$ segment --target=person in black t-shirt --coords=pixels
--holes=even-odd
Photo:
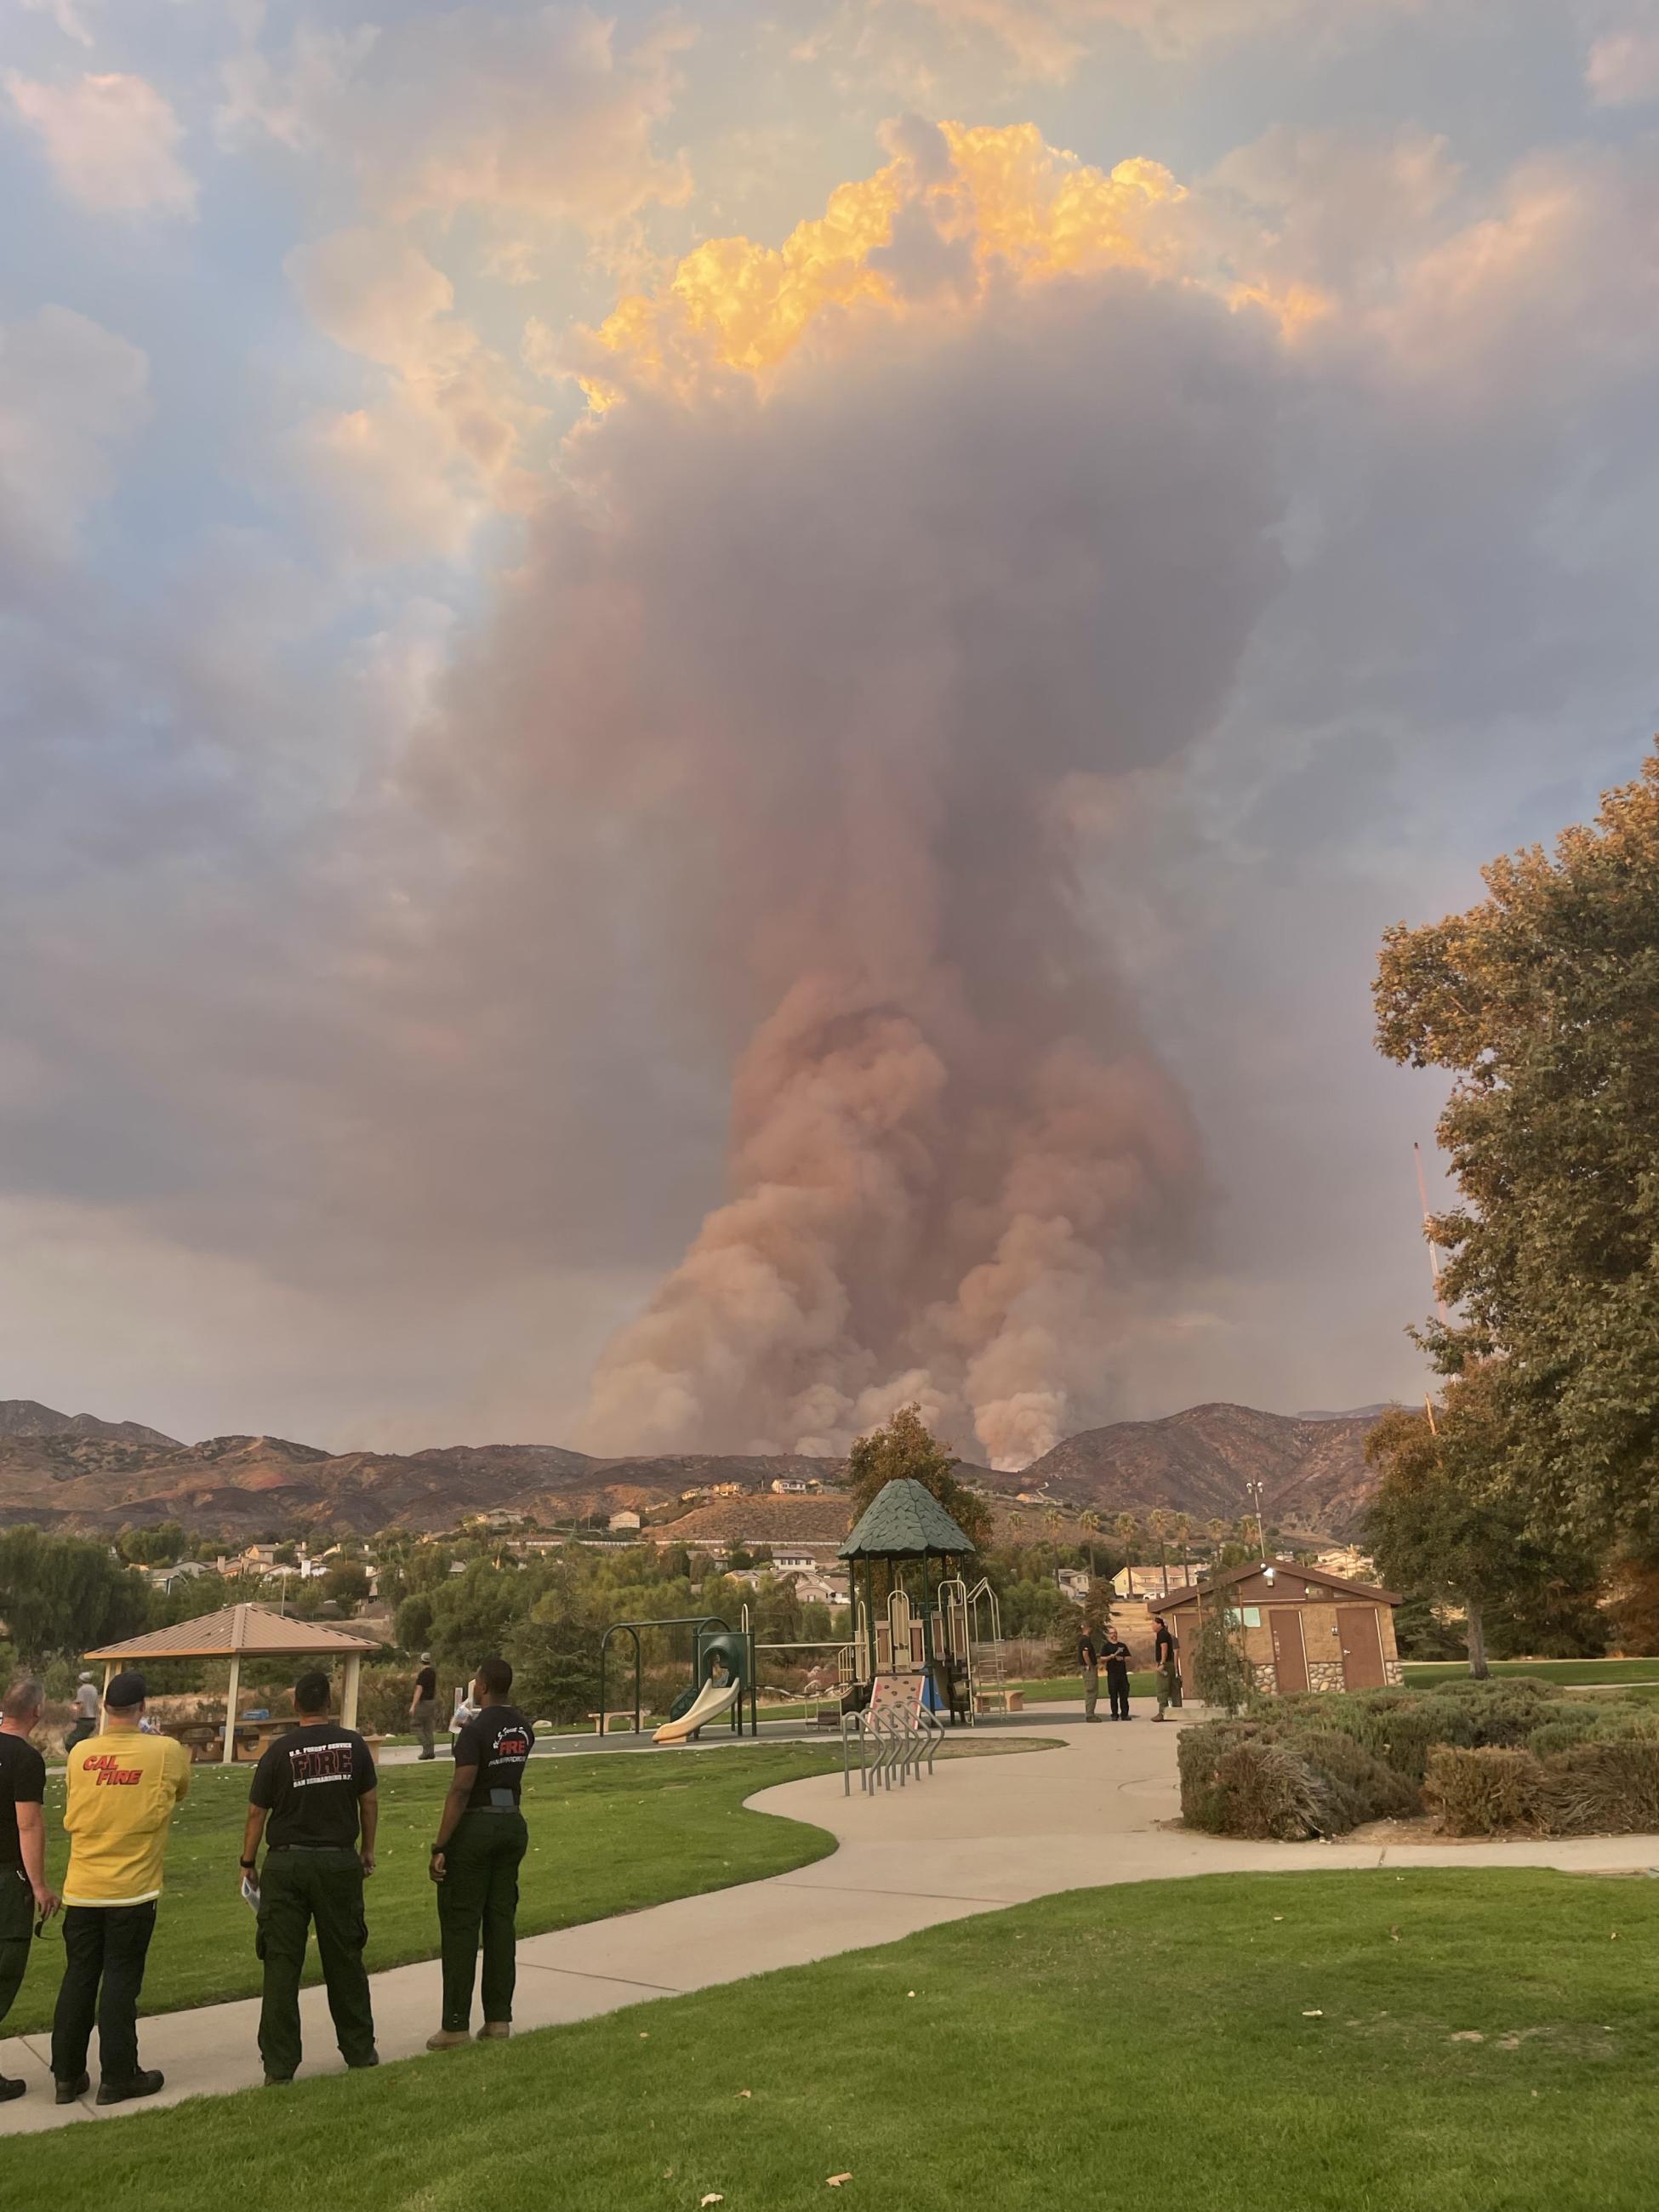
[[[416,1679],[410,1711],[415,1731],[421,1744],[419,1760],[428,1761],[436,1758],[434,1744],[436,1719],[437,1673],[429,1651],[422,1653],[420,1668]]]
[[[43,1804],[46,1774],[43,1758],[28,1738],[43,1717],[44,1694],[40,1682],[25,1678],[13,1683],[0,1703],[0,2023],[5,2019],[21,1986],[28,1963],[34,1918],[48,1918],[58,1911],[59,1901],[46,1882]],[[0,2075],[0,2103],[25,2094],[27,2081]]]
[[[503,1658],[491,1657],[481,1663],[472,1688],[479,1711],[462,1723],[454,1741],[455,1771],[441,1816],[428,1870],[438,1889],[442,1980],[441,2026],[428,2041],[428,2051],[453,2047],[467,2041],[481,1942],[483,1954],[481,2041],[509,2036],[515,1978],[516,1914],[519,1869],[529,1841],[520,1807],[523,1773],[535,1741],[532,1726],[508,1700],[514,1670]]]
[[[1132,1718],[1129,1705],[1129,1645],[1114,1631],[1109,1630],[1103,1641],[1102,1656],[1104,1663],[1112,1721]]]
[[[369,1986],[362,1955],[367,1936],[363,1906],[363,1878],[374,1870],[378,1806],[375,1764],[362,1737],[331,1719],[328,1678],[317,1671],[300,1677],[294,1692],[299,1725],[269,1745],[252,1776],[240,1872],[254,1881],[261,1837],[267,1845],[263,1876],[258,1880],[258,1945],[264,1972],[258,2040],[267,2085],[291,2081],[303,2055],[298,1998],[309,1929],[313,1922],[337,2039],[348,2067],[378,2064]]]

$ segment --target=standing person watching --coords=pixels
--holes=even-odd
[[[165,1847],[173,1810],[189,1792],[189,1756],[176,1738],[140,1731],[149,1691],[141,1674],[123,1670],[110,1681],[104,1695],[104,1731],[69,1755],[64,1828],[70,1839],[70,1859],[64,1886],[65,1964],[52,2036],[52,2063],[58,2104],[72,2103],[89,2087],[85,2062],[95,2017],[100,2039],[100,2106],[155,2094],[164,2085],[161,2070],[139,2069],[136,2011],[161,1888]]]
[[[1078,1647],[1079,1660],[1081,1671],[1085,1722],[1093,1723],[1097,1720],[1096,1708],[1098,1692],[1098,1668],[1099,1653],[1092,1624],[1085,1620],[1083,1625]]]
[[[59,1900],[47,1884],[45,1863],[45,1826],[43,1808],[46,1772],[44,1759],[29,1739],[44,1713],[44,1691],[39,1681],[25,1677],[13,1683],[0,1701],[0,2023],[3,2022],[21,1984],[27,1966],[35,1915],[44,1921],[58,1911]],[[27,2081],[0,2075],[0,2103],[25,2094]]]
[[[337,2042],[348,2068],[378,2065],[369,1984],[362,1957],[367,1936],[363,1907],[363,1879],[374,1870],[378,1809],[376,1768],[364,1738],[331,1718],[328,1677],[315,1670],[301,1676],[293,1689],[298,1725],[267,1747],[253,1773],[240,1863],[241,1874],[254,1881],[261,1838],[267,1846],[263,1877],[258,1880],[258,1949],[264,1969],[258,2042],[267,2086],[291,2082],[302,2056],[299,1994],[308,1935],[313,1923]]]
[[[410,1710],[410,1715],[421,1745],[419,1761],[428,1761],[435,1759],[434,1743],[436,1716],[437,1675],[431,1652],[422,1651]]]
[[[64,1736],[65,1754],[70,1753],[96,1732],[99,1703],[99,1696],[92,1673],[82,1670],[72,1698],[76,1718]]]
[[[1179,1707],[1181,1701],[1181,1686],[1177,1656],[1177,1641],[1162,1615],[1155,1615],[1154,1662],[1156,1678],[1155,1686],[1158,1707],[1154,1718],[1160,1723],[1166,1719],[1166,1708],[1172,1705]]]
[[[482,1993],[483,2020],[477,2039],[504,2039],[510,2035],[514,1978],[519,1868],[527,1846],[527,1831],[520,1808],[521,1778],[535,1739],[530,1723],[507,1701],[514,1672],[505,1659],[492,1656],[481,1663],[472,1687],[478,1713],[465,1721],[456,1737],[454,1776],[443,1806],[428,1871],[438,1889],[442,1980],[441,2027],[428,2041],[428,2051],[455,2047],[468,2039],[481,1936],[483,1954]]]
[[[1129,1646],[1115,1631],[1108,1630],[1103,1650],[1112,1721],[1127,1720],[1132,1717],[1129,1703]]]

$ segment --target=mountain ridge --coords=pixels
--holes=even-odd
[[[198,1534],[244,1540],[265,1530],[327,1528],[365,1536],[394,1525],[425,1533],[451,1528],[464,1516],[504,1510],[551,1522],[599,1511],[661,1507],[690,1488],[733,1481],[751,1491],[790,1476],[840,1484],[846,1462],[799,1455],[686,1454],[602,1459],[550,1444],[453,1445],[401,1454],[359,1450],[337,1454],[274,1436],[228,1434],[187,1445],[141,1424],[59,1414],[33,1400],[0,1401],[0,1526],[24,1521],[88,1535],[174,1518]],[[984,1487],[1040,1491],[1075,1510],[1186,1512],[1196,1521],[1237,1520],[1252,1509],[1246,1483],[1262,1482],[1266,1517],[1281,1525],[1341,1538],[1352,1533],[1375,1483],[1363,1451],[1375,1413],[1285,1415],[1216,1401],[1153,1420],[1115,1423],[1069,1437],[1015,1478],[964,1465],[963,1476]]]

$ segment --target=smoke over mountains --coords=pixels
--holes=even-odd
[[[1110,955],[1080,912],[1079,830],[1118,802],[1121,780],[1168,763],[1213,722],[1252,624],[1276,584],[1273,339],[1267,319],[1157,270],[1150,246],[1168,180],[1079,172],[1022,135],[917,130],[867,191],[886,197],[865,247],[801,248],[789,333],[781,337],[752,304],[775,276],[764,258],[689,332],[644,301],[600,335],[607,411],[572,448],[573,495],[544,514],[505,614],[464,684],[472,737],[513,761],[521,835],[556,836],[575,809],[628,854],[679,1022],[701,1021],[733,1050],[726,1191],[641,1315],[600,1360],[580,1442],[592,1451],[834,1451],[908,1398],[970,1455],[1018,1466],[1109,1410],[1114,1366],[1202,1211],[1203,1175],[1184,1099],[1147,1044]],[[875,270],[881,282],[855,314],[838,295]],[[1051,252],[1020,245],[1022,222],[1053,236]],[[1064,199],[1086,173],[1093,197],[1081,211]]]

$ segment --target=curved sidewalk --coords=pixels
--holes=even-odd
[[[1273,1844],[1206,1838],[1176,1829],[1176,1728],[1151,1725],[1143,1707],[1130,1725],[1082,1726],[1080,1706],[1058,1705],[1030,1715],[1032,1733],[1063,1736],[1059,1750],[941,1761],[933,1778],[871,1796],[843,1795],[840,1775],[811,1778],[760,1791],[751,1805],[829,1829],[840,1846],[830,1856],[784,1875],[522,1941],[515,2021],[520,2030],[562,2023],[893,1940],[931,1925],[1073,1887],[1214,1873],[1419,1865],[1534,1866],[1585,1871],[1659,1869],[1659,1837],[1571,1839],[1491,1845]],[[89,2103],[54,2106],[45,2035],[0,2042],[0,2071],[27,2077],[29,2094],[0,2108],[0,2136],[125,2114],[258,2084],[256,1999],[151,2017],[140,2023],[143,2063],[166,2070],[168,2087],[156,2100],[99,2112]],[[416,2054],[438,2020],[439,1967],[429,1960],[374,1977],[377,2035],[383,2061]],[[307,2075],[341,2070],[320,1986],[301,1994]]]

